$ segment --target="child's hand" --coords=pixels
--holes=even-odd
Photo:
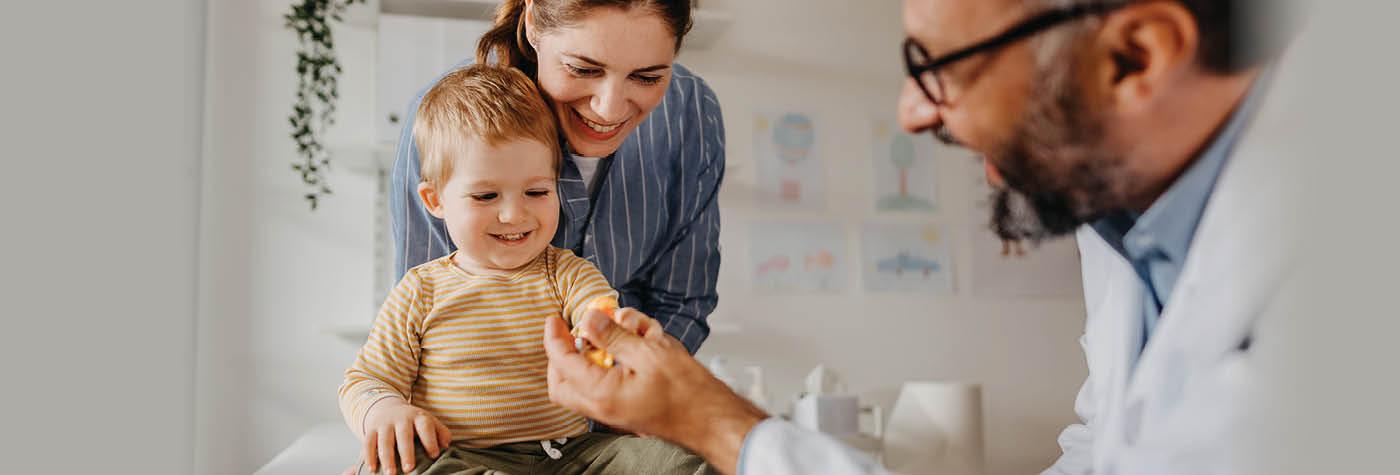
[[[416,465],[414,446],[414,436],[418,437],[429,457],[436,459],[451,443],[451,431],[429,412],[396,397],[386,399],[375,404],[366,415],[364,421],[363,448],[365,461],[371,471],[379,472],[382,465],[386,474],[396,474],[395,457],[396,450],[404,472],[412,471]]]

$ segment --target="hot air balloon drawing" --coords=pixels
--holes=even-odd
[[[814,140],[813,124],[810,118],[804,114],[794,113],[786,113],[779,118],[772,131],[772,138],[778,157],[784,165],[780,186],[779,197],[786,201],[801,201],[802,195],[801,182],[798,176],[798,167],[809,158]]]

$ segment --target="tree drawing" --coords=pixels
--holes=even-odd
[[[894,165],[897,172],[897,189],[895,193],[883,197],[878,204],[878,208],[882,210],[932,210],[933,206],[928,200],[911,194],[910,190],[909,181],[915,163],[916,155],[914,144],[907,135],[895,133],[892,137],[888,151],[890,160]]]

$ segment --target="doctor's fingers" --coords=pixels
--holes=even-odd
[[[545,349],[548,360],[547,379],[549,394],[552,401],[563,406],[573,408],[580,402],[579,391],[598,386],[607,371],[589,362],[575,349],[573,339],[564,321],[560,318],[550,318],[546,323],[544,342]]]
[[[902,128],[908,132],[914,134],[936,127],[939,120],[937,108],[931,103],[913,79],[909,78],[905,82],[897,104],[897,112],[898,120]]]
[[[639,338],[601,312],[588,312],[578,323],[577,327],[578,335],[586,339],[594,346],[616,354],[611,348],[629,337],[634,339]]]
[[[641,336],[645,339],[655,339],[660,337],[663,333],[660,323],[656,320],[637,310],[629,307],[630,308],[621,308],[614,312],[613,319],[616,323],[624,329],[637,335]]]
[[[666,366],[658,363],[671,348],[674,341],[664,336],[664,332],[659,329],[660,324],[651,324],[652,328],[647,329],[645,338],[607,319],[586,319],[580,326],[580,335],[589,341],[593,346],[604,349],[615,357],[619,367],[638,372],[646,372],[655,371]]]
[[[551,362],[568,360],[570,356],[581,358],[574,346],[574,340],[571,334],[566,321],[561,318],[546,318],[543,342],[546,353]]]
[[[547,318],[543,341],[548,361],[548,370],[547,375],[550,385],[581,379],[586,384],[595,383],[601,379],[604,373],[603,369],[591,364],[575,347],[573,334],[571,335],[566,323],[562,318]]]

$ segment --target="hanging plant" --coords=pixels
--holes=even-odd
[[[301,0],[291,6],[291,12],[284,15],[285,26],[297,34],[299,42],[297,61],[298,88],[289,121],[292,129],[291,137],[296,144],[298,157],[292,165],[310,191],[304,196],[311,208],[316,209],[320,198],[331,193],[325,174],[330,162],[330,157],[322,141],[326,129],[334,123],[335,102],[338,97],[337,80],[342,70],[335,54],[330,21],[340,22],[347,7],[367,0]]]

